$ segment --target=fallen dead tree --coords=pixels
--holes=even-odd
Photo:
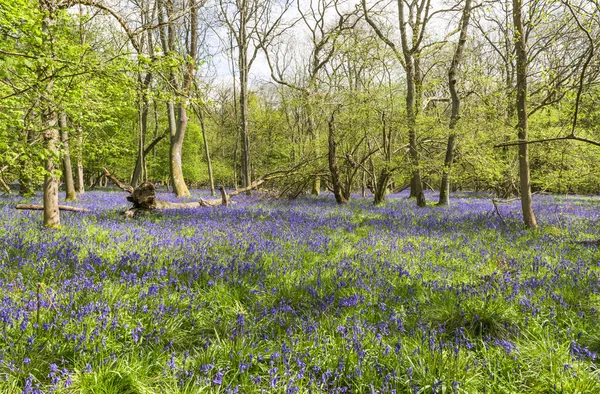
[[[178,209],[223,206],[229,206],[230,202],[230,198],[255,189],[259,187],[269,180],[293,174],[294,170],[281,170],[270,173],[253,182],[248,186],[232,192],[228,195],[222,185],[219,189],[221,194],[221,198],[209,199],[200,199],[200,201],[188,202],[169,202],[156,199],[156,189],[154,184],[150,182],[146,182],[134,189],[133,187],[122,182],[108,171],[105,167],[103,169],[105,176],[113,182],[117,187],[130,194],[126,199],[134,204],[133,206],[122,213],[125,217],[134,217],[138,212],[143,211]]]
[[[156,192],[155,185],[149,182],[145,182],[137,188],[133,190],[129,196],[126,198],[135,205],[122,213],[125,217],[133,217],[140,211],[176,209],[207,207],[222,205],[227,206],[229,205],[229,199],[223,187],[220,188],[222,199],[215,199],[203,200],[192,202],[169,202],[156,199]],[[128,189],[124,189],[123,190],[128,191]]]
[[[15,208],[17,209],[24,210],[42,210],[44,209],[43,205],[39,204],[17,204]],[[58,207],[60,211],[84,212],[89,212],[89,209],[81,207],[76,207],[63,205],[59,205]]]
[[[134,204],[134,206],[121,213],[127,217],[134,217],[140,211],[193,208],[214,206],[223,205],[228,206],[229,199],[223,187],[220,188],[222,199],[217,199],[203,200],[192,202],[169,202],[156,199],[156,189],[154,184],[150,182],[145,182],[136,189],[122,182],[108,171],[106,168],[103,168],[104,175],[114,183],[117,187],[130,194],[126,199]]]

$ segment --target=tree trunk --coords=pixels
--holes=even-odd
[[[378,178],[375,175],[373,162],[370,158],[371,166],[374,176],[374,204],[377,205],[382,204],[386,199],[387,190],[392,174],[389,169],[391,166],[392,146],[391,129],[387,125],[386,116],[386,112],[382,111],[380,119],[381,125],[381,129],[382,145],[384,154],[385,162]],[[388,129],[390,130],[388,135]]]
[[[335,140],[334,123],[334,114],[328,122],[329,133],[328,131],[328,157],[329,167],[331,175],[333,192],[337,203],[340,204],[346,204],[348,200],[344,197],[340,179],[339,170],[337,165],[336,156],[337,144]]]
[[[316,175],[313,180],[311,193],[316,196],[319,196],[320,194],[321,185],[320,187],[321,181],[320,176]]]
[[[178,117],[176,120],[175,111],[175,106],[172,99],[167,102],[170,140],[169,160],[170,168],[170,176],[173,186],[173,191],[178,197],[189,196],[190,194],[183,176],[182,165],[182,149],[188,118],[187,119],[186,103],[178,103]],[[159,21],[165,23],[159,27],[159,34],[164,53],[168,53],[176,50],[175,46],[176,30],[172,20],[173,8],[173,2],[167,2],[166,8],[162,1],[157,2],[158,17]],[[195,59],[195,52],[188,53],[192,60],[190,65],[192,73],[188,68],[187,73],[184,77],[184,84],[179,92],[176,76],[174,72],[170,72],[169,81],[172,87],[177,89],[176,93],[183,96],[179,98],[186,101],[193,70],[193,62]],[[197,36],[194,26],[197,24],[197,8],[194,1],[190,2],[191,18],[191,34],[192,42],[190,46],[190,50],[196,50]],[[163,6],[166,10],[166,22],[164,17]]]
[[[248,119],[248,80],[246,58],[246,54],[240,53],[239,69],[240,79],[240,131],[241,153],[241,162],[242,184],[243,187],[247,187],[251,182],[250,162],[249,151]]]
[[[70,153],[69,146],[69,138],[67,126],[67,118],[66,113],[61,113],[60,116],[59,121],[61,140],[63,147],[63,177],[65,185],[66,199],[68,201],[72,201],[76,200],[76,191],[75,193],[73,174],[72,170]]]
[[[45,88],[43,91],[41,99],[42,113],[42,125],[44,145],[47,152],[47,156],[45,164],[45,169],[46,173],[43,188],[44,218],[44,226],[52,228],[56,228],[60,227],[60,217],[58,205],[58,179],[55,172],[56,171],[55,158],[60,156],[58,147],[59,139],[59,132],[57,126],[58,118],[54,102],[53,91],[54,86],[53,69],[53,61],[54,55],[51,51],[50,65],[39,69],[38,77],[40,81],[45,81]],[[42,48],[49,48],[53,52],[54,44],[54,37],[50,30],[56,21],[56,4],[52,1],[48,1],[40,0],[40,9],[45,15],[42,22]]]
[[[456,138],[456,133],[454,132],[454,128],[452,118],[449,126],[450,132],[448,137],[447,146],[441,183],[440,190],[440,194],[439,198],[438,205],[444,206],[449,204],[450,184],[450,176],[451,166],[454,159],[454,150]]]
[[[138,147],[138,152],[135,166],[131,182],[131,184],[135,187],[143,181],[145,166],[145,156],[144,152],[145,148],[145,138],[147,133],[147,129],[149,106],[149,100],[147,94],[147,89],[151,81],[152,74],[148,73],[142,83],[141,77],[138,81],[143,92],[142,95],[142,100],[140,112],[140,131]]]
[[[366,196],[366,172],[364,171],[362,171],[361,182],[361,195],[364,199]]]
[[[374,205],[379,205],[385,202],[387,189],[391,175],[385,167],[381,172],[380,176],[379,176],[375,187],[374,200]]]
[[[175,107],[173,101],[169,101],[167,104],[169,123],[170,145],[169,156],[170,170],[170,174],[173,192],[178,196],[189,196],[189,191],[185,183],[182,170],[182,146],[183,140],[179,134],[177,124],[175,117]]]
[[[233,153],[233,179],[234,187],[237,191],[238,187],[238,175],[237,171],[238,167],[237,163],[239,138],[235,138],[235,145]]]
[[[216,195],[214,183],[214,179],[209,149],[207,137],[206,128],[204,120],[204,116],[201,110],[202,109],[198,109],[197,114],[200,122],[203,140],[204,146],[204,151],[207,162],[207,168],[208,172],[211,191],[211,195],[214,196]]]
[[[251,173],[248,121],[248,77],[249,69],[247,31],[247,8],[244,4],[240,9],[240,21],[238,41],[239,54],[238,59],[238,66],[240,89],[240,122],[241,160],[242,186],[247,188],[251,183]]]
[[[460,35],[448,73],[449,89],[451,97],[452,109],[449,125],[449,133],[440,189],[440,193],[438,205],[449,205],[450,181],[450,176],[451,168],[454,157],[454,150],[456,138],[455,128],[460,118],[459,112],[460,108],[460,99],[456,90],[456,72],[462,58],[463,50],[466,43],[471,9],[471,4],[472,0],[466,0],[461,20]]]
[[[80,194],[85,193],[84,170],[83,165],[83,131],[81,126],[78,126],[77,129],[78,144],[77,153],[77,187],[76,192]]]
[[[421,177],[420,178],[419,159],[416,132],[415,94],[415,71],[412,57],[408,57],[406,63],[407,88],[406,105],[409,134],[409,151],[411,162],[412,177],[411,192],[411,197],[416,197],[418,206],[422,207],[426,206],[426,203],[423,191]]]
[[[517,88],[518,140],[527,142],[528,136],[527,89],[527,67],[528,63],[526,47],[526,38],[523,25],[522,16],[522,5],[521,0],[513,0],[513,18],[515,29],[515,43],[517,58]],[[537,225],[532,206],[532,199],[530,181],[530,172],[528,150],[528,143],[519,144],[519,169],[522,212],[525,225],[529,228],[535,228]]]
[[[52,102],[48,102],[42,114],[42,124],[44,128],[44,145],[49,154],[46,159],[45,166],[46,173],[45,177],[43,190],[44,212],[44,226],[54,228],[60,227],[60,218],[58,205],[58,178],[56,175],[56,166],[54,159],[59,156],[59,151],[58,147],[59,139],[59,133],[56,127],[57,119],[57,114]],[[46,94],[51,93],[51,84]]]
[[[198,10],[195,0],[190,0],[190,19],[189,23],[190,41],[186,54],[190,59],[182,79],[181,96],[178,105],[178,119],[175,135],[171,134],[171,174],[173,181],[173,190],[178,197],[191,196],[184,179],[182,168],[182,151],[184,139],[189,119],[187,115],[187,99],[194,76],[195,62],[197,54],[198,38]],[[172,42],[174,33],[170,30],[169,38]],[[174,45],[171,43],[169,48],[174,49]],[[174,76],[171,80],[175,81]],[[173,26],[169,25],[170,29]]]
[[[182,164],[182,151],[185,133],[188,121],[187,112],[187,106],[183,103],[178,104],[178,122],[175,135],[171,137],[171,173],[173,180],[173,189],[175,194],[179,197],[190,196],[190,193],[183,177]]]
[[[315,126],[314,111],[311,101],[311,96],[308,92],[312,91],[312,84],[308,91],[305,95],[305,99],[307,102],[307,118],[308,134],[313,143],[313,146],[315,157],[319,156],[318,136],[317,131]],[[311,194],[318,196],[320,193],[320,178],[318,175],[314,177],[311,189]]]

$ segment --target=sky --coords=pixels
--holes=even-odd
[[[230,86],[232,82],[232,62],[229,47],[227,28],[216,19],[216,0],[208,0],[200,14],[202,24],[207,27],[202,54],[201,55],[205,60],[204,64],[199,71],[200,77],[211,81],[215,84]],[[287,31],[283,41],[288,42],[286,48],[294,48],[301,57],[303,52],[308,52],[310,39],[307,27],[300,21]],[[135,22],[139,17],[139,9],[132,0],[114,0],[106,2],[114,9],[134,28],[140,24]],[[443,38],[457,23],[459,14],[454,12],[453,16],[443,15],[437,18],[430,23],[428,30],[429,35],[438,39]],[[250,72],[250,84],[256,86],[271,81],[269,68],[264,54],[260,50]],[[296,0],[287,11],[284,24],[289,24],[298,20],[301,15],[299,9],[308,10],[311,0]],[[385,17],[393,24],[396,19],[396,3],[392,1],[367,0],[367,6],[385,7]],[[360,4],[359,0],[341,0],[341,11],[350,11]],[[122,32],[122,30],[114,18],[99,15],[101,22],[113,25],[115,29]],[[432,0],[432,10],[448,7],[443,4],[441,0]],[[326,18],[333,23],[337,17],[334,10],[330,10]],[[399,35],[398,29],[391,30],[394,42]],[[377,16],[377,21],[384,22],[383,17]],[[78,12],[77,7],[73,7],[72,12]],[[95,14],[93,10],[89,9],[89,14]],[[317,0],[312,0],[316,4]],[[236,69],[238,64],[234,64]]]

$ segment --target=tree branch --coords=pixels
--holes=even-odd
[[[516,146],[526,144],[541,143],[558,141],[567,140],[573,140],[591,144],[600,147],[600,142],[580,137],[573,135],[569,135],[569,136],[550,138],[528,141],[519,140],[517,141],[511,141],[494,145],[494,148],[513,146]]]

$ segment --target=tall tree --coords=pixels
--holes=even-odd
[[[448,72],[448,83],[451,100],[451,114],[448,128],[449,132],[441,184],[440,188],[439,205],[449,205],[450,181],[450,173],[454,156],[454,150],[456,138],[456,133],[455,129],[460,118],[460,106],[461,102],[456,88],[457,82],[457,70],[462,60],[464,48],[466,44],[471,11],[472,0],[465,0],[465,4],[463,10],[459,28],[460,34],[458,42],[455,48],[453,56]]]
[[[411,195],[416,197],[418,206],[422,207],[426,206],[426,201],[424,196],[419,164],[419,153],[417,141],[417,116],[421,103],[421,95],[422,73],[420,69],[420,58],[422,51],[426,28],[433,14],[430,14],[431,0],[418,0],[410,2],[398,0],[396,4],[399,18],[400,48],[395,44],[381,29],[374,19],[370,15],[371,11],[367,8],[366,0],[362,0],[362,8],[367,22],[373,29],[379,38],[391,48],[405,71],[406,79],[406,112],[409,142],[409,153],[412,168]]]
[[[250,71],[260,49],[268,45],[279,32],[278,29],[282,24],[285,14],[291,5],[291,0],[276,1],[272,0],[263,1],[257,0],[219,0],[220,13],[222,20],[233,37],[237,47],[237,62],[239,85],[239,137],[241,144],[241,170],[243,187],[248,187],[251,183],[251,168],[249,126],[249,79]]]
[[[184,37],[184,43],[179,43],[183,49],[180,54],[185,59],[180,84],[173,68],[169,73],[168,81],[175,97],[169,99],[167,103],[170,144],[169,158],[171,179],[173,183],[173,192],[178,196],[189,196],[190,193],[183,176],[182,161],[182,148],[189,119],[187,111],[190,90],[195,73],[198,49],[198,28],[199,24],[198,7],[203,6],[203,1],[192,0],[188,3],[189,11],[189,18],[183,19],[183,26],[178,30],[175,15],[175,5],[173,0],[159,0],[158,8],[160,39],[165,55],[173,55],[178,53],[176,40],[180,36]]]
[[[42,129],[45,148],[47,152],[47,157],[45,161],[45,176],[43,189],[44,223],[46,227],[56,228],[60,226],[60,219],[58,203],[58,178],[56,174],[56,167],[55,158],[59,156],[59,132],[57,128],[58,117],[54,95],[54,69],[55,55],[54,51],[55,37],[53,30],[57,19],[58,4],[53,0],[39,0],[39,7],[43,15],[42,24],[42,47],[49,50],[48,56],[49,61],[45,67],[39,67],[38,80],[41,87],[41,105]]]
[[[527,68],[528,62],[526,45],[527,45],[525,32],[523,24],[522,9],[522,0],[513,0],[513,21],[515,28],[514,39],[517,57],[516,104],[518,120],[517,130],[519,141],[528,141],[528,123],[527,100]],[[518,149],[519,159],[519,176],[520,182],[521,204],[524,223],[529,228],[535,228],[537,225],[535,216],[533,211],[530,178],[529,153],[529,148],[527,142],[519,145]]]

